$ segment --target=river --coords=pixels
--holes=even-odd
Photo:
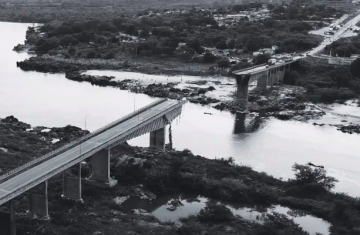
[[[340,181],[336,186],[336,191],[345,192],[353,196],[360,196],[360,135],[353,135],[345,134],[332,127],[324,127],[314,126],[310,123],[305,123],[294,121],[283,121],[271,119],[265,121],[249,116],[234,115],[228,112],[218,111],[210,107],[192,104],[187,104],[184,108],[182,115],[173,125],[173,135],[174,147],[180,150],[188,147],[193,153],[210,158],[231,156],[239,163],[251,166],[256,170],[266,172],[276,177],[288,178],[293,176],[291,166],[296,162],[302,164],[309,162],[325,166],[329,173]],[[0,118],[13,115],[20,120],[35,126],[41,125],[51,127],[64,126],[69,124],[85,128],[85,119],[86,115],[86,128],[92,131],[151,102],[156,99],[140,94],[136,94],[108,87],[93,86],[88,83],[81,83],[67,80],[63,74],[48,74],[33,72],[24,72],[16,67],[16,63],[30,56],[26,53],[19,53],[11,51],[14,46],[24,41],[26,28],[33,24],[7,23],[1,22],[0,27],[1,36],[0,41]],[[130,145],[149,146],[149,136],[145,135],[130,141]],[[339,122],[346,118],[329,113],[325,119]],[[341,108],[341,115],[349,109],[332,105],[332,113]],[[360,113],[359,108],[351,106],[351,112]],[[160,81],[165,76],[158,76]],[[203,113],[213,113],[208,115]]]

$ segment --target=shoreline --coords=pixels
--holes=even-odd
[[[156,219],[146,214],[125,214],[121,205],[112,201],[116,197],[124,197],[128,196],[154,198],[161,195],[193,193],[208,198],[218,200],[222,203],[233,202],[240,203],[246,206],[263,206],[280,205],[303,211],[304,213],[316,216],[332,223],[332,229],[351,231],[345,224],[350,222],[341,218],[332,211],[338,210],[335,203],[342,202],[342,214],[355,213],[357,200],[344,194],[324,191],[316,185],[299,185],[296,180],[282,181],[266,174],[254,171],[250,167],[234,164],[231,158],[225,159],[209,159],[193,154],[188,150],[179,151],[167,149],[165,153],[150,152],[147,148],[129,146],[124,144],[113,149],[111,153],[111,175],[119,181],[119,185],[114,188],[100,192],[91,186],[85,185],[83,195],[85,203],[80,207],[72,201],[64,201],[59,197],[62,191],[61,177],[54,177],[49,183],[50,216],[54,218],[55,224],[40,220],[32,221],[23,217],[20,211],[25,211],[27,204],[23,199],[18,202],[18,210],[16,214],[20,230],[26,228],[30,231],[38,226],[44,229],[44,234],[53,234],[49,231],[61,231],[62,224],[72,220],[86,224],[92,228],[96,225],[96,229],[103,231],[106,226],[117,226],[115,222],[106,225],[96,222],[98,217],[109,221],[116,217],[123,226],[128,223],[126,218],[131,218],[137,220],[145,220],[145,223],[159,223],[158,227],[169,226],[169,230],[158,234],[171,234],[179,228],[176,224],[160,222]],[[20,154],[23,164],[32,158],[26,159],[26,156],[37,157],[53,148],[55,144],[59,147],[82,133],[81,128],[71,127],[59,128],[37,127],[31,128],[29,124],[24,123],[13,117],[8,117],[0,120],[0,130],[2,138],[0,153],[0,160],[5,161],[10,157]],[[200,223],[202,229],[207,228],[200,215],[184,220],[182,227],[191,226],[192,222]],[[234,227],[234,221],[245,220],[229,215],[230,220],[222,221],[217,225],[224,225],[232,227],[234,231],[241,231],[244,227]],[[256,234],[257,229],[262,229],[264,225],[245,222],[245,227],[252,226],[248,234]],[[82,177],[87,177],[92,170],[88,160],[82,166]],[[287,224],[286,229],[297,230],[299,235],[305,233],[298,231],[297,227],[283,217],[283,223]],[[20,148],[11,148],[14,138],[20,140]],[[76,175],[76,168],[70,168],[70,173]],[[60,138],[59,142],[51,143],[54,137]],[[15,167],[22,162],[15,161],[11,163]],[[33,152],[33,145],[37,146],[39,151]],[[351,219],[356,224],[360,216]],[[95,212],[96,215],[90,217],[85,215]],[[7,132],[8,128],[13,129],[12,133]],[[271,218],[268,225],[274,225]],[[126,226],[129,231],[135,228]],[[69,213],[69,209],[73,209],[73,214]],[[221,211],[225,208],[214,208]],[[309,166],[309,169],[317,169]],[[109,209],[112,213],[106,213]],[[34,226],[31,230],[30,224]]]
[[[136,93],[149,95],[151,97],[176,99],[180,100],[184,98],[188,99],[192,103],[206,105],[221,111],[228,111],[232,113],[256,113],[264,118],[274,117],[281,120],[291,120],[304,121],[317,120],[326,114],[326,111],[318,109],[315,105],[307,105],[306,93],[306,89],[301,87],[282,84],[278,84],[272,88],[264,91],[250,92],[247,110],[241,109],[236,102],[234,94],[228,93],[228,98],[233,100],[225,100],[219,97],[212,97],[207,95],[207,93],[216,90],[208,80],[193,81],[184,82],[185,88],[177,88],[178,82],[174,82],[143,84],[138,80],[134,79],[114,80],[115,77],[110,76],[90,75],[81,73],[90,69],[101,70],[112,70],[120,72],[140,72],[140,70],[135,70],[130,68],[126,68],[122,70],[117,69],[112,65],[109,67],[98,67],[90,62],[88,64],[72,65],[62,62],[62,59],[58,62],[51,60],[46,61],[43,57],[31,57],[30,59],[17,64],[22,70],[29,71],[60,73],[65,73],[65,77],[70,80],[80,82],[88,82],[93,85],[117,88],[123,90],[127,90]],[[344,133],[353,134],[360,134],[360,125],[351,123],[340,123],[335,125],[329,124]],[[147,69],[152,73],[145,73],[145,74],[169,76],[174,75],[174,73],[162,73],[157,70]],[[175,75],[182,75],[197,76],[193,73],[185,74],[178,71]],[[312,123],[315,125],[328,125],[323,123]],[[232,85],[230,84],[222,84],[221,78],[217,81],[223,85]],[[205,76],[209,76],[209,74],[201,74]],[[192,86],[185,86],[187,84]]]

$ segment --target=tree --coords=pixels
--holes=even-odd
[[[223,69],[224,68],[229,67],[230,63],[230,61],[225,57],[224,57],[218,62],[218,66]]]
[[[63,36],[60,40],[60,45],[65,46],[73,45],[73,46],[78,44],[79,43],[78,40],[77,40],[73,37],[69,35],[67,35]]]
[[[68,53],[71,55],[75,55],[76,53],[76,48],[72,47],[71,46],[68,50]]]
[[[225,41],[221,41],[217,43],[216,48],[219,49],[224,50],[222,49],[227,49],[227,45]]]
[[[97,57],[96,56],[96,52],[94,51],[92,51],[88,53],[87,56],[88,59],[93,58]]]
[[[206,52],[203,57],[203,61],[206,63],[211,63],[216,61],[216,56],[214,55],[210,52]]]
[[[42,40],[42,42],[39,41],[35,50],[37,51],[41,51],[46,52],[51,50],[59,46],[60,42],[58,38],[54,37],[51,38]]]
[[[313,167],[305,165],[300,165],[296,163],[295,163],[292,168],[295,173],[295,182],[300,186],[316,186],[326,191],[330,191],[334,187],[336,182],[339,182],[333,177],[327,176],[326,173],[327,173],[325,169],[318,167]]]
[[[297,71],[288,71],[290,72],[285,72],[284,79],[284,81],[283,79],[284,84],[292,85],[296,85],[296,81],[299,79],[299,75]]]
[[[360,58],[357,58],[356,60],[351,63],[350,68],[351,75],[357,78],[360,78]]]
[[[186,47],[187,45],[188,47],[193,49],[199,54],[203,53],[204,49],[201,45],[200,41],[196,38],[191,38],[193,39],[189,39],[186,43]]]
[[[115,56],[116,55],[112,52],[108,52],[105,56],[104,59],[113,59]]]
[[[88,43],[91,39],[91,35],[87,32],[82,32],[78,38],[78,40],[84,43]]]
[[[125,30],[126,34],[133,35],[134,34],[136,29],[134,25],[133,24],[129,24],[128,26],[127,24],[126,31]]]
[[[236,43],[235,39],[231,39],[228,44],[227,47],[230,49],[234,49],[236,45]]]
[[[263,64],[268,62],[270,58],[271,58],[269,54],[259,54],[259,55],[253,58],[253,61],[255,65]]]

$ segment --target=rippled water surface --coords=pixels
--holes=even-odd
[[[281,121],[272,119],[264,121],[252,116],[234,115],[227,112],[221,112],[209,107],[192,104],[187,104],[184,108],[181,118],[173,123],[173,136],[174,146],[178,149],[188,148],[195,153],[209,158],[233,156],[237,162],[252,166],[255,170],[264,171],[277,177],[289,178],[293,176],[291,167],[295,162],[303,164],[309,162],[325,166],[329,173],[339,179],[336,190],[346,192],[355,196],[360,196],[360,136],[341,133],[334,128],[314,126],[310,124],[292,121]],[[13,115],[23,121],[35,126],[40,125],[52,127],[63,126],[70,124],[84,128],[85,124],[85,116],[89,115],[86,119],[86,128],[92,131],[155,100],[145,95],[135,94],[117,89],[94,86],[88,83],[81,83],[67,80],[63,74],[46,74],[34,72],[24,72],[16,67],[16,62],[28,57],[27,53],[17,53],[12,51],[13,47],[24,40],[26,28],[30,24],[0,23],[0,32],[7,37],[0,37],[0,117]],[[141,146],[149,146],[149,135],[145,135],[129,142]],[[162,76],[154,76],[153,79],[165,80],[171,78]],[[141,73],[133,76],[142,77]],[[124,76],[132,76],[128,72]]]

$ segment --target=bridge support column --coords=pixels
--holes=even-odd
[[[165,151],[165,141],[166,131],[165,127],[164,127],[160,129],[155,131],[150,132],[150,148],[153,149],[164,151]]]
[[[258,78],[257,85],[257,89],[266,90],[269,83],[269,81],[271,78],[270,79],[271,74],[269,73],[265,75],[262,75],[262,76]]]
[[[10,200],[9,203],[10,219],[10,235],[16,235],[16,224],[15,220],[14,205],[14,200]]]
[[[48,194],[47,190],[48,186],[48,181],[44,181],[44,194],[42,195],[35,194],[31,193],[31,188],[28,193],[29,209],[27,213],[27,218],[32,219],[36,218],[36,214],[40,215],[46,220],[50,219],[49,215],[48,214]]]
[[[280,75],[279,71],[280,72],[279,68],[276,68],[275,71],[273,83],[276,84],[279,82],[279,73]]]
[[[275,70],[270,70],[270,72],[269,79],[270,77],[269,82],[269,86],[273,87],[273,86],[275,82],[274,83],[275,77]]]
[[[63,194],[60,196],[64,199],[72,199],[77,201],[83,203],[82,195],[81,178],[81,163],[79,163],[78,168],[78,177],[71,177],[67,176],[66,170],[64,171],[63,172]]]
[[[248,97],[248,83],[251,76],[252,75],[243,76],[239,75],[241,76],[236,76],[236,82],[237,86],[236,97],[238,105],[242,108],[246,108],[247,107]]]
[[[111,178],[110,175],[110,149],[104,149],[92,155],[91,161],[92,165],[92,172],[91,176],[87,179],[85,181],[86,183],[97,186],[102,187],[112,187],[116,185],[117,184],[117,180]]]
[[[285,71],[285,67],[280,67],[280,74],[279,81],[283,82]]]
[[[8,203],[8,207],[9,213],[0,211],[0,234],[3,235],[16,235],[16,228],[14,212],[14,200],[10,200]]]

